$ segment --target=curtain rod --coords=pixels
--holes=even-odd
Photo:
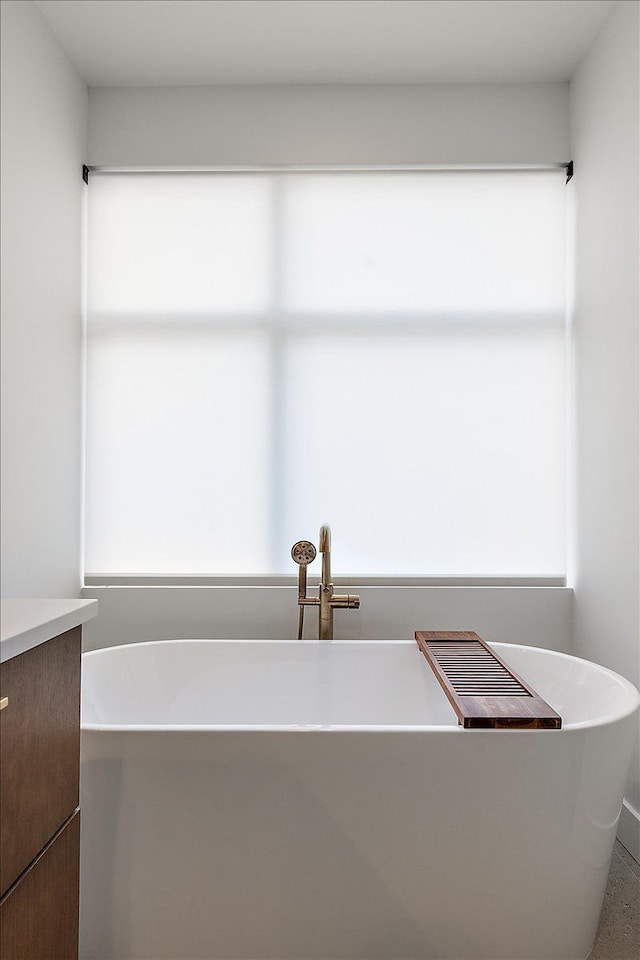
[[[104,175],[117,174],[181,174],[214,173],[242,174],[263,173],[275,174],[300,173],[350,173],[463,172],[522,172],[566,170],[568,179],[573,172],[573,161],[539,164],[430,164],[386,165],[289,164],[273,165],[151,166],[83,166],[83,179],[87,182],[90,174]]]

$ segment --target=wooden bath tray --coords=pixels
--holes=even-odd
[[[473,631],[418,631],[414,635],[419,648],[431,667],[464,728],[487,728],[521,730],[538,729],[542,730],[561,729],[562,718]]]

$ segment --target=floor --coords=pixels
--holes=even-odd
[[[640,956],[640,866],[621,844],[616,840],[598,933],[593,950],[588,960],[637,960]]]

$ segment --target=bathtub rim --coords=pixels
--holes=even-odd
[[[621,721],[633,715],[640,707],[640,692],[629,680],[612,670],[592,661],[548,648],[500,642],[488,642],[489,646],[502,653],[514,647],[553,658],[586,664],[609,677],[621,686],[621,692],[625,693],[623,706],[596,718],[564,724],[560,730],[526,730],[518,731],[483,729],[464,729],[459,723],[422,725],[288,724],[122,724],[81,723],[81,732],[120,733],[126,732],[149,733],[244,732],[259,733],[264,732],[381,733],[461,733],[474,735],[541,734],[559,734],[605,726]],[[164,645],[193,644],[239,645],[254,644],[266,645],[325,646],[330,643],[339,646],[387,645],[396,646],[415,646],[414,640],[293,640],[180,638],[176,639],[142,641],[105,647],[82,653],[82,660],[109,652]]]

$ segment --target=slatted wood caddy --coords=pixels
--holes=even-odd
[[[415,638],[418,646],[431,667],[458,717],[459,724],[466,728],[487,728],[517,730],[546,730],[561,729],[562,718],[473,631],[416,631]]]

